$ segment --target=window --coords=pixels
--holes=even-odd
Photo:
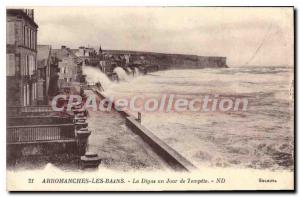
[[[32,91],[32,101],[34,101],[35,97],[35,86],[33,82],[31,87]]]
[[[37,96],[36,91],[36,83],[33,83],[32,87],[33,91],[33,100],[35,100]]]
[[[35,30],[34,32],[34,49],[36,49],[37,39],[37,35]]]
[[[16,41],[15,34],[15,26],[14,22],[7,22],[6,25],[6,32],[7,44],[15,44],[15,39]]]
[[[26,91],[27,96],[26,94],[27,97],[26,100],[26,104],[27,106],[30,105],[30,91],[29,84],[27,84],[26,88],[27,86]]]
[[[35,49],[35,31],[32,31],[32,49]]]
[[[34,83],[35,93],[35,99],[37,99],[37,83]]]
[[[29,33],[29,29],[28,27],[26,31],[27,31],[26,44],[26,46],[29,47],[30,36]]]
[[[32,32],[30,28],[29,30],[29,48],[33,47],[32,46],[32,42],[31,44],[32,39],[31,38],[32,36],[31,32]]]
[[[28,57],[29,56],[25,55],[25,64],[24,71],[24,75],[28,75]]]
[[[25,46],[27,46],[28,42],[28,29],[26,25],[25,27]]]
[[[31,48],[33,49],[34,48],[33,41],[33,31],[31,29]]]
[[[25,84],[23,87],[23,106],[26,106],[27,102],[27,94],[26,91],[27,93],[26,89],[27,91],[26,86]]]
[[[34,56],[30,55],[28,56],[27,57],[27,64],[28,70],[27,74],[32,75],[33,75],[35,70],[36,70],[36,65]]]
[[[36,56],[33,56],[33,59],[34,71],[38,70],[37,69]]]
[[[23,29],[23,44],[26,45],[26,26],[24,26]]]
[[[37,83],[35,81],[35,99],[37,99]]]
[[[20,69],[20,54],[15,54],[15,72],[19,74],[21,72]]]
[[[6,75],[9,76],[15,76],[15,54],[6,54]]]
[[[32,49],[35,49],[35,31],[32,31]]]
[[[33,49],[33,32],[30,28],[30,48]]]
[[[32,75],[33,73],[32,61],[32,57],[30,54],[29,59],[29,75]]]
[[[25,67],[24,69],[25,65],[26,64],[21,64],[22,60],[20,60],[20,64],[21,74],[23,77],[25,74]],[[22,56],[20,56],[20,59],[22,59]]]
[[[29,56],[27,55],[24,57],[26,58],[25,61],[25,75],[29,75]]]
[[[25,74],[26,61],[25,62],[25,63],[20,65],[21,67],[21,75],[24,76]],[[25,55],[25,61],[26,59],[26,57]],[[21,56],[21,58],[22,58],[22,57]],[[22,61],[21,60],[21,62],[22,62]]]

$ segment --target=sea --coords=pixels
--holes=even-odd
[[[146,75],[140,75],[137,70],[134,77],[120,68],[116,69],[120,82],[112,82],[99,69],[85,66],[84,71],[89,82],[101,82],[105,96],[128,97],[139,95],[147,97],[158,97],[163,94],[174,94],[180,97],[197,98],[207,95],[218,95],[233,98],[248,98],[248,106],[246,111],[232,111],[228,112],[214,111],[204,112],[200,111],[196,112],[189,111],[177,112],[142,112],[142,124],[170,146],[198,167],[210,167],[253,169],[284,170],[293,171],[294,165],[294,68],[287,66],[243,66],[231,68],[168,70],[153,72]]]

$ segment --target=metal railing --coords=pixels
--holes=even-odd
[[[7,108],[6,112],[7,116],[15,116],[20,114],[20,107],[7,107]]]
[[[21,116],[8,116],[7,119],[6,124],[7,122],[7,126],[16,126],[35,125],[40,125],[65,124],[69,124],[74,122],[74,117],[70,116],[71,117],[55,116],[23,116],[19,115]]]
[[[52,111],[52,110],[51,106],[47,105],[41,105],[37,106],[23,106],[25,107],[17,106],[8,106],[7,108],[7,112],[10,112],[12,114],[18,114],[24,112],[48,112]]]
[[[96,83],[92,82],[87,82],[89,83],[83,84],[82,83],[81,88],[86,89],[84,90],[89,90],[95,87],[96,87]]]
[[[56,112],[54,111],[53,110],[51,106],[47,105],[41,105],[37,106],[33,106],[17,107],[7,107],[7,116],[12,116],[29,115],[33,115],[31,116],[38,115],[48,116],[51,115],[55,115]],[[68,112],[70,112],[69,110]]]
[[[21,113],[24,112],[52,112],[53,110],[51,106],[45,105],[47,106],[31,106],[21,107],[20,111]]]
[[[36,142],[51,141],[60,140],[75,139],[75,131],[74,124],[62,124],[58,125],[40,125],[18,126],[11,126],[7,127],[7,143]]]

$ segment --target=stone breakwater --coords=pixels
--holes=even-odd
[[[130,55],[133,60],[135,59],[138,60],[142,55],[146,61],[147,62],[151,65],[157,65],[159,70],[164,69],[186,69],[209,68],[227,68],[226,57],[214,56],[199,56],[195,55],[177,54],[156,53],[154,52],[131,51],[122,50],[105,50],[104,52],[108,54],[115,55]]]

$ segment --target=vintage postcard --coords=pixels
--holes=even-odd
[[[294,7],[6,7],[6,131],[7,191],[203,191],[278,190],[294,190],[295,155],[294,151]]]

